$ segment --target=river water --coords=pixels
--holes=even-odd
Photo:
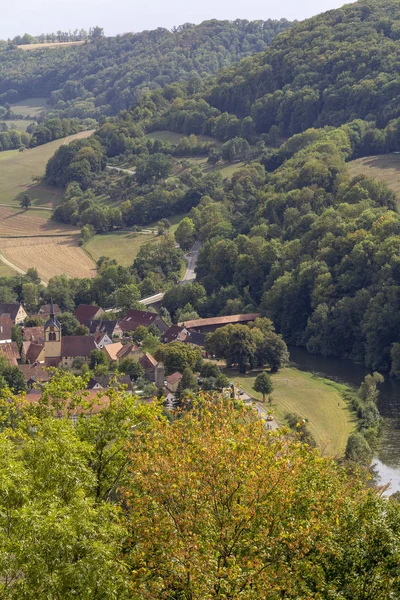
[[[386,377],[384,383],[379,386],[379,400],[378,405],[379,411],[384,420],[384,425],[378,453],[374,460],[375,470],[379,476],[379,484],[391,483],[389,494],[400,490],[400,382]],[[345,360],[334,358],[326,358],[309,354],[304,348],[289,347],[292,364],[302,371],[313,372],[330,379],[358,388],[364,377],[371,372],[362,365],[349,360]]]

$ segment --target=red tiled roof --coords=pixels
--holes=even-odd
[[[186,339],[187,335],[185,328],[179,325],[174,324],[166,331],[164,335],[164,339],[165,343],[170,343],[174,341],[183,341]]]
[[[173,384],[180,380],[182,378],[182,374],[178,372],[176,372],[166,377],[166,380],[168,384]]]
[[[105,345],[103,349],[109,359],[110,360],[114,361],[118,359],[118,353],[122,350],[123,346],[121,342],[116,342],[114,343]]]
[[[137,327],[142,326],[148,327],[153,324],[159,315],[155,313],[147,311],[143,311],[135,309],[130,309],[126,316],[121,320],[119,324],[121,328],[126,331],[134,331]]]
[[[185,323],[179,323],[179,325],[184,326],[189,329],[189,328],[204,327],[216,325],[224,325],[237,323],[254,321],[261,316],[259,313],[249,313],[249,314],[227,315],[229,316],[216,317],[200,319],[193,320],[184,322]]]
[[[87,390],[82,393],[84,406],[80,405],[75,406],[73,409],[69,409],[69,416],[84,414],[96,414],[109,405],[110,401],[109,397],[96,390]],[[32,404],[34,404],[40,400],[41,396],[41,392],[37,390],[31,390],[26,396],[26,400]],[[87,407],[88,402],[92,402],[91,406]]]
[[[27,341],[30,341],[35,340],[41,342],[45,341],[44,340],[44,327],[42,326],[36,326],[32,327],[24,327],[23,330],[23,339]]]
[[[0,344],[0,353],[6,357],[8,361],[11,366],[15,366],[19,363],[16,361],[20,359],[20,354],[18,350],[17,342],[12,342],[10,343],[6,343]]]
[[[44,348],[44,345],[36,342],[24,342],[24,347],[25,355],[27,362],[31,363],[31,364],[35,363],[38,359]],[[28,348],[25,347],[25,344],[29,344]]]
[[[49,374],[47,370],[41,365],[37,363],[32,364],[18,365],[19,370],[23,373],[27,381],[33,379],[38,382],[49,381]]]
[[[157,366],[158,362],[157,361],[150,353],[146,352],[139,360],[139,362],[144,369],[145,370],[149,370],[153,369]]]
[[[94,336],[66,336],[62,338],[61,347],[61,353],[62,357],[79,357],[77,356],[88,357],[91,351],[97,349]]]
[[[1,316],[0,319],[0,340],[11,340],[11,334],[12,328],[14,324],[12,320],[9,316]]]
[[[74,315],[82,325],[86,321],[94,318],[99,310],[101,310],[100,307],[93,305],[81,304],[75,309]]]

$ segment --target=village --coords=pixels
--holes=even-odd
[[[155,356],[144,348],[143,338],[150,335],[163,348],[172,344],[178,349],[193,349],[192,357],[193,367],[208,357],[205,347],[206,334],[228,325],[244,325],[254,322],[260,315],[255,313],[191,320],[185,323],[169,324],[157,313],[148,310],[130,309],[121,317],[98,306],[85,304],[78,305],[73,315],[85,335],[65,335],[60,319],[61,311],[58,305],[51,302],[40,307],[37,315],[29,315],[21,302],[0,305],[0,357],[22,374],[25,381],[27,393],[31,400],[40,396],[42,385],[50,380],[56,369],[88,375],[87,389],[89,397],[100,397],[101,392],[116,386],[130,393],[148,400],[156,396],[164,398],[167,405],[173,406],[179,394],[185,369],[185,362],[179,369],[179,360],[175,369],[171,360],[165,364],[157,358],[159,351],[154,352]],[[218,378],[219,368],[214,367],[213,376]],[[227,383],[223,377],[217,387]]]

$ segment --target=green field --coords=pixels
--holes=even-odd
[[[318,445],[324,454],[335,456],[343,455],[349,434],[354,430],[355,421],[342,394],[346,390],[346,386],[317,377],[312,374],[303,372],[293,368],[287,368],[272,376],[274,388],[272,395],[273,401],[272,408],[279,423],[284,423],[284,417],[286,413],[291,412],[296,413],[300,417],[308,420],[308,426]],[[258,400],[261,400],[261,395],[255,392],[252,388],[255,378],[255,374],[240,375],[230,370],[225,372],[231,380],[238,383],[243,390]],[[266,410],[270,409],[266,405]]]
[[[34,121],[36,120],[4,120],[3,122],[7,124],[8,128],[11,130],[16,130],[22,132],[26,132],[27,127],[33,122],[37,123]]]
[[[141,246],[145,243],[155,243],[159,237],[155,234],[144,234],[129,232],[112,232],[114,233],[103,234],[94,236],[84,247],[89,256],[96,262],[101,256],[105,256],[109,258],[114,259],[120,264],[124,266],[131,266],[137,255]]]
[[[0,277],[12,277],[17,275],[17,272],[12,269],[7,265],[0,261]]]
[[[38,183],[31,180],[35,176],[43,176],[47,162],[61,145],[76,138],[87,136],[90,132],[82,132],[73,136],[60,139],[32,149],[28,149],[21,153],[17,150],[0,152],[0,204],[12,204],[17,205],[24,193],[28,193],[32,199],[33,206],[46,206],[51,207],[61,194],[61,190],[47,186],[43,182]]]
[[[188,136],[184,134],[173,132],[166,130],[157,131],[151,132],[146,135],[147,138],[152,139],[159,140],[165,142],[169,142],[173,144],[178,144],[181,139]],[[212,142],[216,144],[220,143],[216,140],[208,136],[200,135],[196,135],[197,139],[201,142]]]
[[[156,243],[159,239],[157,232],[157,223],[153,223],[142,229],[150,233],[136,233],[128,231],[123,231],[96,235],[88,241],[84,248],[87,253],[95,262],[102,256],[106,256],[117,261],[120,264],[124,266],[131,266],[142,245],[146,243]],[[167,218],[171,224],[170,232],[174,233],[177,229],[179,222],[187,215],[181,214]]]
[[[206,157],[191,157],[186,159],[194,166],[198,166],[204,173],[219,172],[224,179],[232,177],[233,174],[245,166],[245,162],[237,162],[233,163],[219,162],[216,166],[208,165]]]
[[[29,116],[32,117],[38,117],[41,113],[47,104],[47,99],[38,97],[36,98],[31,98],[24,100],[11,104],[11,110],[16,114],[24,116],[25,118]]]
[[[366,157],[349,162],[348,165],[351,176],[364,175],[375,178],[380,181],[386,182],[389,187],[396,193],[398,201],[400,202],[400,154],[391,153],[391,154],[381,155]]]

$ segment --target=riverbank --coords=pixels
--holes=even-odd
[[[343,455],[349,435],[356,429],[357,422],[344,395],[349,389],[346,385],[328,380],[310,373],[303,372],[295,368],[286,368],[272,375],[274,389],[271,395],[273,399],[271,408],[268,403],[264,405],[266,410],[272,409],[278,422],[284,424],[286,413],[295,413],[300,417],[308,421],[308,427],[322,453],[326,455],[338,457]],[[263,398],[252,389],[257,373],[242,375],[232,370],[224,370],[228,377],[239,385],[245,392],[259,401]]]

